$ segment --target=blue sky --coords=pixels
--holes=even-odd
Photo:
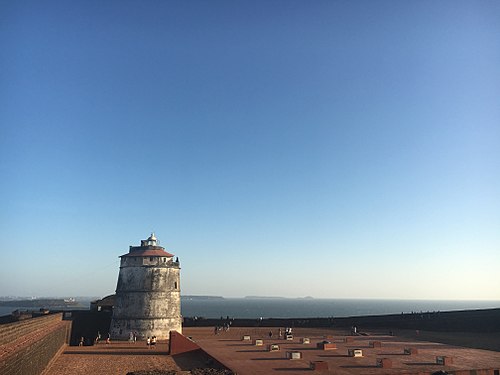
[[[1,2],[0,7],[0,144],[0,295],[104,295],[114,292],[118,274],[118,257],[155,231],[163,246],[181,258],[183,294],[304,296],[344,298],[500,299],[500,281],[497,276],[500,250],[500,4],[495,1],[189,1],[76,1],[72,2]]]

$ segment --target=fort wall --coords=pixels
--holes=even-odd
[[[58,313],[23,321],[6,324],[0,326],[0,373],[4,375],[39,375],[64,344],[68,343],[71,327],[71,322],[62,320],[62,313]]]

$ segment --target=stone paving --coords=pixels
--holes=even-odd
[[[128,372],[142,370],[176,370],[182,373],[181,369],[168,354],[168,346],[167,342],[158,342],[156,349],[149,349],[144,342],[138,342],[134,344],[126,342],[113,342],[110,344],[101,343],[94,346],[66,346],[59,355],[55,357],[43,373],[43,375],[87,375],[91,374],[124,375]]]
[[[327,361],[329,369],[320,373],[341,375],[364,374],[369,375],[430,373],[441,370],[446,370],[500,368],[500,352],[474,349],[373,333],[367,336],[356,336],[345,342],[347,332],[336,330],[294,328],[294,341],[287,341],[278,338],[278,328],[272,328],[273,338],[268,337],[270,328],[253,328],[231,328],[229,332],[221,332],[215,336],[213,328],[184,328],[183,335],[189,336],[209,354],[240,375],[252,375],[318,373],[310,369],[310,361]],[[145,343],[114,342],[108,345],[103,343],[96,346],[64,347],[48,366],[42,375],[61,375],[116,374],[124,375],[129,371],[150,370],[174,370],[181,374],[189,374],[188,368],[204,367],[198,355],[190,354],[175,356],[168,356],[168,342],[159,342],[156,349],[148,349]],[[321,350],[315,345],[325,339],[336,344],[337,350]],[[437,355],[453,357],[453,364],[449,366],[436,365]],[[393,368],[377,368],[376,363],[378,358],[390,358]],[[302,352],[304,358],[296,360],[286,359],[286,351],[294,350]],[[363,350],[363,358],[348,357],[347,349],[359,348]],[[403,355],[406,347],[418,348],[417,355]],[[281,347],[279,352],[267,351],[267,344],[277,344]],[[256,346],[252,340],[259,338],[264,341],[264,346]],[[370,347],[371,341],[381,341],[381,347]],[[300,338],[310,337],[310,344],[302,344]],[[252,341],[241,341],[242,335],[250,335]]]
[[[431,342],[412,340],[408,338],[378,334],[350,336],[350,342],[346,342],[347,332],[333,330],[300,328],[294,329],[294,341],[287,341],[278,338],[278,328],[272,328],[273,338],[268,337],[270,328],[231,328],[229,332],[221,332],[215,336],[213,328],[184,328],[183,334],[190,337],[207,352],[239,375],[251,375],[311,373],[310,361],[327,361],[329,369],[321,373],[342,375],[363,374],[369,375],[430,373],[442,370],[479,369],[500,369],[500,352],[466,348]],[[324,340],[335,343],[337,350],[324,350],[317,348],[316,344]],[[436,364],[436,356],[448,356],[453,358],[453,365],[445,366]],[[392,368],[381,368],[376,366],[378,358],[389,358],[392,363]],[[303,359],[291,360],[286,358],[286,351],[301,351]],[[348,349],[361,349],[364,357],[356,358],[348,356]],[[404,348],[416,348],[419,353],[412,355],[404,355]],[[267,348],[267,344],[279,344],[280,351],[270,352]],[[256,346],[253,339],[262,339],[264,346]],[[310,344],[301,344],[301,337],[310,338]],[[374,341],[379,341],[382,347],[373,347],[369,344]],[[252,341],[244,341],[240,338],[244,335],[249,335]]]

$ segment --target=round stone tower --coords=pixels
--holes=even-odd
[[[154,233],[146,240],[142,240],[140,246],[131,246],[128,253],[121,256],[121,260],[110,332],[112,338],[119,339],[128,339],[131,332],[136,332],[139,338],[155,336],[159,339],[168,339],[170,330],[182,331],[180,299],[180,264],[178,258],[174,261],[172,255],[159,245]]]

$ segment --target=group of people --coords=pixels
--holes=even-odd
[[[156,335],[152,336],[148,336],[146,340],[146,344],[148,347],[148,348],[152,349],[156,347],[157,339]],[[137,340],[138,335],[136,331],[131,331],[129,334],[129,342],[134,344],[138,341]]]
[[[278,338],[281,339],[285,339],[288,337],[286,336],[292,335],[292,329],[291,327],[287,327],[283,330],[282,328],[279,328],[278,334]],[[270,340],[271,339],[273,338],[273,332],[271,329],[268,334]]]
[[[137,333],[138,332],[134,331],[129,333],[129,341],[130,343],[134,343],[134,345],[137,341]]]
[[[82,336],[79,341],[79,346],[92,345],[90,341],[85,339],[85,338],[86,337]],[[94,345],[100,344],[99,343],[101,339],[101,334],[99,330],[94,340]],[[105,339],[106,344],[110,344],[111,342],[111,336],[109,332],[107,335],[106,341]]]
[[[147,336],[146,343],[148,347],[152,349],[156,347],[157,339],[155,335],[151,337]],[[131,331],[129,335],[129,343],[136,343],[137,341],[138,335],[136,331]],[[101,339],[101,334],[98,330],[96,337],[94,341],[94,345],[100,344],[99,343]],[[79,340],[78,345],[81,346],[88,345],[90,344],[85,342],[85,338],[82,336]],[[105,341],[107,345],[111,343],[111,336],[109,332]]]
[[[225,331],[223,332],[228,332],[230,328],[231,324],[231,322],[227,322],[222,325],[218,325],[214,327],[214,334],[216,335],[220,332]]]
[[[156,347],[157,338],[156,336],[152,336],[151,339],[148,335],[146,342],[148,348],[152,349]]]

